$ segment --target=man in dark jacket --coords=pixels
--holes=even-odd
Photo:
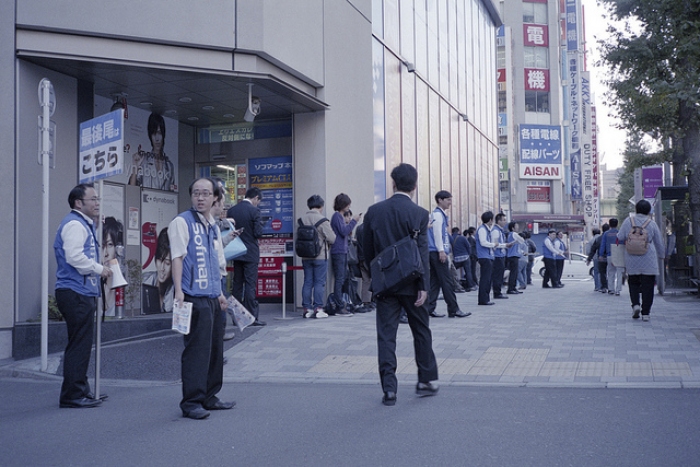
[[[414,282],[407,284],[397,292],[377,297],[377,331],[379,374],[384,395],[382,401],[383,405],[392,406],[396,404],[397,378],[396,338],[401,308],[405,308],[414,340],[415,360],[418,367],[418,382],[415,393],[422,397],[437,394],[439,387],[436,382],[438,378],[438,369],[432,346],[432,335],[429,326],[429,314],[425,304],[430,283],[428,243],[427,235],[429,212],[414,203],[412,197],[416,187],[417,173],[415,168],[409,164],[402,163],[393,169],[391,173],[394,195],[390,198],[371,206],[368,211],[364,222],[363,249],[366,264],[370,266],[373,259],[386,248],[418,231],[416,240],[423,265],[423,273]]]
[[[263,224],[258,206],[263,198],[260,188],[252,187],[247,190],[245,198],[227,211],[227,217],[233,218],[237,229],[242,229],[240,237],[247,249],[247,253],[234,260],[234,266],[232,294],[256,319],[252,326],[263,326],[267,323],[258,320],[259,310],[258,302],[256,298],[256,287],[258,275],[259,254],[258,239],[262,237],[263,231]]]

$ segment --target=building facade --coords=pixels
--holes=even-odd
[[[580,0],[502,0],[499,5],[504,24],[498,31],[498,91],[500,204],[511,219],[522,221],[531,229],[555,227],[569,232],[571,241],[582,242],[588,230],[599,223],[597,154],[595,130],[595,111],[585,57],[584,24]]]
[[[51,244],[57,225],[68,210],[67,193],[91,171],[104,174],[101,153],[86,148],[107,136],[106,126],[92,119],[116,111],[125,147],[108,154],[121,163],[121,172],[100,180],[104,245],[115,244],[114,254],[131,285],[110,295],[105,313],[113,322],[135,320],[169,311],[162,295],[158,297],[157,270],[164,261],[156,255],[163,230],[174,214],[189,207],[188,184],[199,175],[218,175],[226,180],[231,202],[238,200],[250,185],[264,190],[263,216],[266,223],[257,296],[264,302],[279,303],[284,289],[291,298],[300,287],[290,274],[286,284],[276,273],[283,263],[294,264],[293,241],[294,220],[306,210],[306,199],[315,192],[325,198],[328,216],[336,194],[349,193],[356,213],[390,194],[389,170],[401,160],[417,165],[420,176],[418,202],[428,209],[434,192],[443,188],[453,192],[456,202],[451,215],[456,225],[474,224],[481,210],[497,208],[497,143],[496,128],[495,31],[501,22],[492,0],[391,1],[387,0],[302,1],[216,0],[195,5],[183,0],[105,2],[20,0],[0,3],[0,68],[4,85],[0,90],[0,102],[11,117],[0,122],[2,172],[0,176],[0,193],[4,194],[2,234],[0,257],[9,272],[0,278],[7,293],[0,298],[0,358],[38,354],[38,343],[27,342],[28,329],[36,327],[42,306],[41,224],[48,223]],[[49,182],[42,184],[43,167],[39,162],[39,86],[43,78],[51,81],[53,106]],[[49,251],[49,294],[53,293],[55,260]],[[45,222],[42,205],[45,190],[50,198]]]

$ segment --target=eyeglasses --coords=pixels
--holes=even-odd
[[[192,197],[195,198],[204,197],[202,198],[207,198],[213,195],[214,194],[210,191],[204,190],[206,191],[200,191],[196,190],[192,192]]]
[[[101,201],[101,198],[97,197],[92,197],[94,198],[80,198],[80,200],[84,202],[86,201],[97,202]]]

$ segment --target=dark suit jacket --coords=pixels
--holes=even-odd
[[[414,230],[419,230],[417,242],[423,265],[424,271],[420,278],[413,284],[408,284],[395,295],[416,295],[419,290],[428,291],[430,286],[430,278],[427,228],[429,217],[428,211],[414,203],[410,197],[396,192],[391,198],[375,204],[369,208],[364,221],[363,250],[365,262],[370,270],[370,263],[381,251],[405,237],[413,234]]]
[[[227,211],[227,217],[234,218],[236,229],[245,228],[240,236],[247,248],[247,253],[235,259],[237,261],[253,262],[258,263],[259,259],[259,254],[258,239],[262,237],[263,233],[263,226],[259,208],[255,207],[248,201],[242,200]]]

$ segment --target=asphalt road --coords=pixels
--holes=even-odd
[[[178,382],[129,385],[127,381],[103,387],[110,396],[100,409],[59,409],[57,404],[60,382],[1,378],[0,383],[0,465],[9,466],[237,465],[242,466],[434,466],[463,465],[490,466],[665,466],[696,465],[700,456],[700,389],[600,389],[456,386],[443,387],[437,397],[418,399],[410,385],[400,385],[396,407],[381,406],[379,385],[325,384],[225,384],[220,397],[237,400],[237,407],[230,411],[213,412],[209,420],[197,421],[182,418],[177,405],[181,391]]]

